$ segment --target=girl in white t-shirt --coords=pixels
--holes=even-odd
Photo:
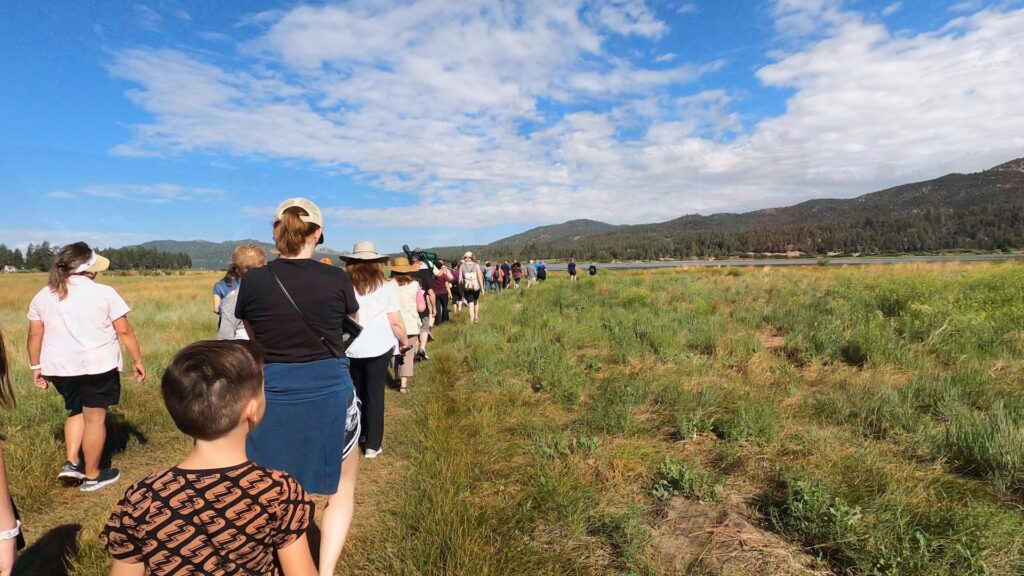
[[[387,280],[384,274],[384,266],[387,256],[378,254],[374,242],[362,241],[355,244],[352,252],[339,257],[347,264],[345,268],[352,280],[359,306],[360,322],[364,328],[360,334],[351,344],[346,352],[350,360],[350,371],[357,395],[362,403],[362,428],[364,436],[361,441],[366,458],[374,458],[380,453],[382,446],[384,422],[384,395],[387,378],[387,370],[397,347],[403,350],[410,345],[402,317],[396,283]]]
[[[68,415],[64,428],[67,459],[57,477],[62,480],[81,480],[81,491],[92,491],[116,482],[121,475],[117,469],[100,470],[100,459],[105,440],[105,420],[108,407],[118,404],[120,396],[120,372],[123,367],[121,344],[133,357],[135,377],[138,382],[144,381],[146,372],[137,339],[127,318],[130,308],[112,287],[93,282],[97,274],[109,268],[109,260],[91,250],[87,244],[80,242],[64,247],[57,255],[51,269],[48,284],[35,295],[29,306],[28,354],[35,385],[42,390],[53,384],[63,398]],[[80,450],[84,455],[84,460],[79,459]]]

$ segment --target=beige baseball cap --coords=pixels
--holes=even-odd
[[[297,207],[306,211],[308,215],[301,216],[302,221],[317,225],[323,232],[324,228],[323,218],[321,211],[317,205],[309,199],[299,197],[297,198],[289,198],[279,204],[275,212],[275,223],[281,220],[285,211],[289,208],[293,207]],[[323,244],[324,238],[322,233],[318,244]]]

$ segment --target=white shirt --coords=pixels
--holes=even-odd
[[[47,286],[40,290],[31,301],[28,314],[29,321],[41,321],[45,326],[40,361],[42,374],[46,376],[78,376],[104,373],[114,369],[123,370],[123,360],[121,348],[113,322],[129,313],[131,309],[113,287],[96,283],[85,276],[73,275],[67,279],[68,295],[63,301]]]
[[[377,289],[365,295],[356,294],[356,298],[359,305],[359,321],[363,328],[362,332],[352,343],[346,351],[346,355],[351,358],[371,358],[378,357],[392,350],[397,346],[398,342],[393,333],[387,313],[401,311],[397,289],[397,284],[393,281],[387,281]]]

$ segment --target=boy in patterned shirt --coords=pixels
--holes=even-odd
[[[181,349],[163,375],[161,389],[164,402],[178,429],[195,439],[193,450],[180,465],[156,473],[134,484],[116,506],[99,538],[114,558],[111,576],[143,576],[147,569],[152,576],[207,575],[255,575],[316,576],[316,571],[305,535],[314,515],[314,505],[297,481],[285,472],[260,467],[246,459],[246,436],[261,420],[265,406],[263,389],[262,356],[257,345],[246,341],[202,341]]]

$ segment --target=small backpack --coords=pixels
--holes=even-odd
[[[480,285],[477,273],[477,268],[474,264],[470,269],[463,270],[462,278],[463,284],[466,289],[472,291],[480,290]]]

